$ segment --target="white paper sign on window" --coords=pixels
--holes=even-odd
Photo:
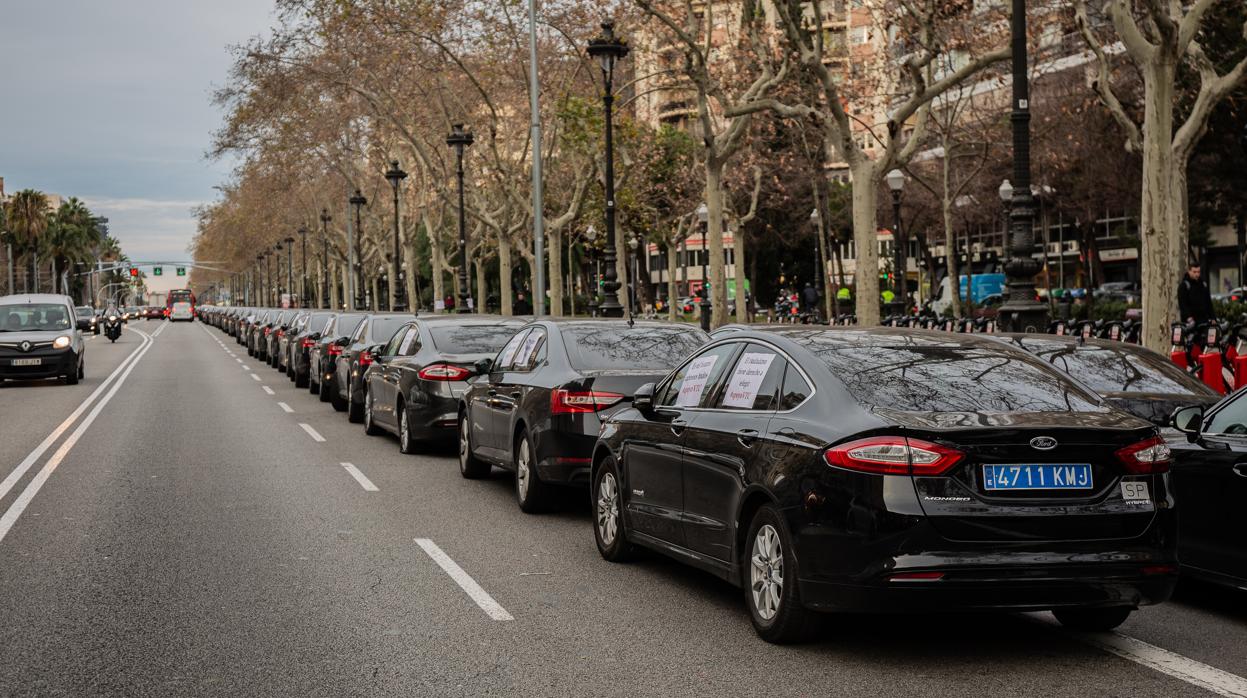
[[[699,404],[705,388],[719,357],[715,354],[694,359],[689,365],[680,386],[680,390],[676,402],[676,406],[695,406]]]
[[[772,353],[752,353],[746,352],[739,360],[727,388],[724,398],[724,406],[748,409],[752,408],[771,365],[776,355]]]
[[[534,331],[527,336],[520,350],[517,354],[515,362],[515,367],[526,367],[532,357],[533,352],[542,337],[542,333]]]
[[[511,339],[505,347],[499,362],[499,367],[503,367],[509,365],[521,343],[521,339],[518,336]]]

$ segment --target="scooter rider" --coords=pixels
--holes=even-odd
[[[103,318],[104,330],[107,337],[114,343],[121,333],[120,314],[114,304],[110,303],[106,309]]]

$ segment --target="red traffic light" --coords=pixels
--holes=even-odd
[[[131,277],[137,277],[139,276],[139,272],[138,268],[134,267],[129,268],[129,273]]]

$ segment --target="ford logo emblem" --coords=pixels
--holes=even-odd
[[[1054,438],[1046,436],[1032,438],[1029,442],[1032,448],[1045,451],[1054,449],[1059,444]]]

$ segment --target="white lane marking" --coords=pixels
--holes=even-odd
[[[270,387],[266,386],[262,386],[262,388],[266,394],[271,395],[269,396],[275,395],[275,393]]]
[[[140,332],[145,338],[144,344],[107,393],[94,406],[88,414],[54,453],[0,519],[0,540],[1,542],[32,500],[66,456],[118,391],[130,374],[153,344],[150,337]]]
[[[1062,629],[1061,632],[1102,650],[1219,695],[1234,698],[1247,698],[1247,679],[1118,632],[1084,632]],[[1059,622],[1045,614],[1026,614],[1034,621],[1059,628]]]
[[[259,382],[262,382],[262,379],[258,374],[252,373],[250,374],[249,374],[252,378]]]
[[[236,361],[240,364],[244,363],[242,362],[244,361],[240,358],[236,358]]]
[[[499,621],[510,621],[515,619],[499,604],[468,574],[435,543],[430,539],[418,538],[414,540],[460,587],[482,610],[494,620]]]
[[[243,370],[250,371],[251,369],[250,367],[244,364],[240,366]]]
[[[160,335],[168,326],[167,324],[162,324],[156,331],[151,334],[152,338],[154,339]]]
[[[324,442],[325,438],[318,433],[312,426],[306,423],[300,423],[300,425],[315,441],[320,442]]]
[[[0,484],[0,500],[4,497],[46,451],[88,408],[93,401],[106,390],[110,382],[124,371],[126,367],[149,342],[145,334],[144,339],[94,391],[24,459],[19,464]]]
[[[339,464],[344,467],[349,474],[359,483],[364,490],[372,492],[379,491],[378,489],[357,467],[350,463],[344,462]]]
[[[293,413],[294,411],[287,403],[283,402],[278,402],[279,407],[286,413]]]

